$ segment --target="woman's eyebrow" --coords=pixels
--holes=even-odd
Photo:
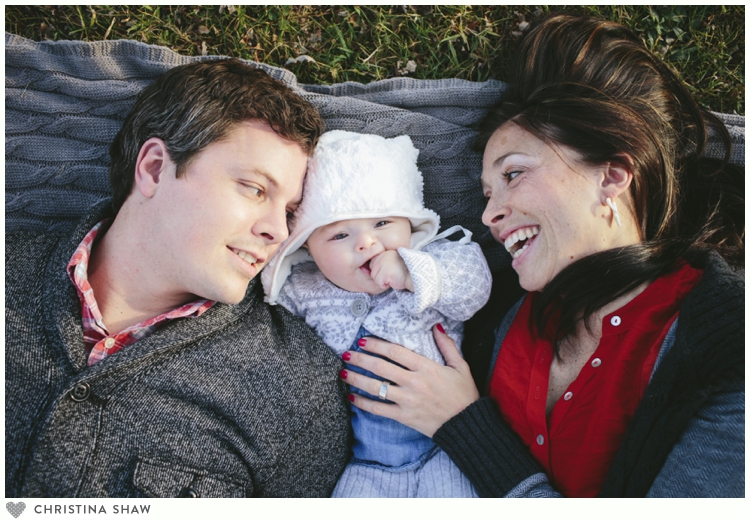
[[[515,155],[527,155],[522,152],[515,151],[511,151],[501,156],[494,161],[493,162],[493,167],[495,167],[502,163],[502,162],[510,156]]]

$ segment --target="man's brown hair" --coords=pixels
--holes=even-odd
[[[264,71],[250,66],[236,59],[227,59],[194,63],[173,68],[160,77],[145,89],[129,113],[110,148],[110,179],[113,192],[112,207],[117,212],[133,190],[136,161],[141,148],[146,140],[156,136],[164,141],[172,161],[176,164],[178,178],[193,158],[210,144],[225,137],[234,125],[249,120],[259,120],[268,124],[280,136],[298,144],[308,155],[312,154],[325,125],[316,108],[279,81],[272,78]]]

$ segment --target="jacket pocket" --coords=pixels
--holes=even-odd
[[[156,460],[149,460],[138,458],[133,477],[133,483],[136,489],[146,497],[176,497],[197,498],[201,497],[224,498],[236,498],[252,496],[253,488],[252,483],[232,480],[222,475],[209,474],[205,471]]]

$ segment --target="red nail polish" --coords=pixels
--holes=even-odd
[[[438,323],[436,326],[440,333],[446,334],[445,333],[444,327],[440,324]]]
[[[349,402],[354,402],[354,395],[349,393],[348,398],[351,401]]]
[[[339,374],[342,379],[346,379],[348,376],[348,372],[345,370],[341,370]]]
[[[365,346],[367,341],[366,340],[365,338],[362,338],[358,340],[358,346],[363,347]]]
[[[351,358],[351,353],[347,352],[346,352],[342,355],[342,359],[345,361],[349,361]]]

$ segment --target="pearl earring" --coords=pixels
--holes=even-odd
[[[615,202],[611,200],[608,196],[605,200],[605,202],[613,212],[613,217],[618,226],[621,227],[621,222],[618,209]]]

